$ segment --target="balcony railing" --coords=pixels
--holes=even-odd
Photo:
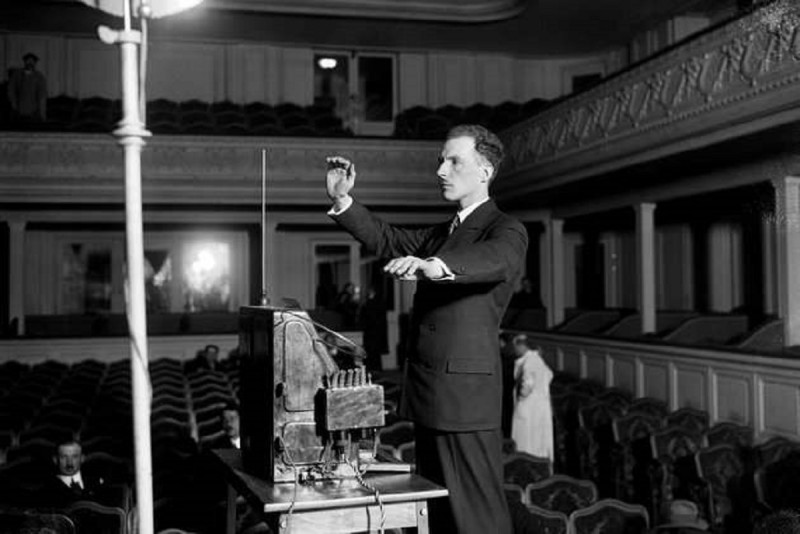
[[[570,98],[503,132],[510,156],[503,180],[498,183],[500,197],[509,197],[591,177],[636,164],[763,130],[800,119],[800,5],[788,2],[775,2],[729,23],[711,30],[626,71],[587,91]]]

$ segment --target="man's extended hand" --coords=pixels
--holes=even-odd
[[[446,274],[438,262],[419,258],[412,256],[407,256],[393,259],[384,267],[384,272],[388,273],[396,278],[403,280],[436,279],[444,277]]]
[[[327,176],[327,191],[328,195],[334,203],[334,208],[337,209],[341,208],[349,197],[350,192],[354,186],[356,174],[354,164],[346,158],[339,156],[326,157],[328,167]]]

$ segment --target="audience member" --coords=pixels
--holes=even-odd
[[[800,511],[793,509],[785,509],[777,511],[766,516],[756,524],[753,534],[800,534]]]
[[[37,505],[44,507],[63,508],[77,501],[88,500],[102,502],[104,498],[105,480],[81,469],[84,458],[81,444],[73,439],[64,439],[57,444],[54,452],[53,461],[55,469],[54,473],[46,479],[39,493]]]
[[[513,295],[508,308],[518,309],[543,308],[543,304],[538,291],[534,286],[530,278],[524,277],[521,281],[519,290]]]
[[[219,354],[219,346],[210,343],[198,352],[194,359],[186,363],[185,370],[188,375],[199,371],[214,371],[219,370],[219,364],[218,360]]]
[[[20,124],[28,124],[42,122],[46,119],[47,87],[45,76],[35,68],[39,58],[34,53],[26,53],[23,57],[24,67],[20,69],[13,69],[9,72],[8,91],[8,98],[12,111],[12,120]]]
[[[514,365],[515,391],[515,401],[512,422],[512,437],[516,443],[517,450],[554,461],[552,413],[549,389],[553,374],[537,350],[530,349],[525,334],[521,334],[514,337],[512,344],[517,357]]]
[[[230,400],[222,409],[220,413],[220,419],[224,434],[209,443],[206,447],[208,449],[241,449],[240,432],[240,416],[238,403]]]

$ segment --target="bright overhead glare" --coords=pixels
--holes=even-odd
[[[337,60],[333,58],[327,57],[323,57],[318,60],[318,64],[320,68],[327,70],[334,69],[337,65]]]
[[[149,8],[148,18],[158,18],[167,16],[187,10],[196,6],[203,2],[203,0],[150,0],[146,1],[138,0],[130,0],[132,13],[135,17],[141,5],[144,4]],[[79,0],[83,3],[87,5],[118,17],[124,16],[124,0]]]

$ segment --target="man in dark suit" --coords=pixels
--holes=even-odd
[[[411,329],[411,353],[406,363],[401,413],[415,422],[417,466],[421,475],[448,488],[449,498],[430,501],[430,520],[433,533],[510,533],[511,525],[502,485],[501,427],[502,377],[498,341],[499,323],[522,273],[528,238],[523,225],[499,210],[489,196],[489,184],[496,175],[504,153],[500,139],[481,126],[466,125],[452,128],[443,149],[437,174],[442,197],[458,204],[459,210],[453,220],[421,229],[405,229],[385,223],[349,196],[356,178],[353,164],[342,157],[328,158],[327,192],[334,203],[329,215],[370,250],[383,258],[391,258],[383,270],[398,279],[417,281]]]
[[[44,507],[63,508],[77,501],[89,500],[103,503],[105,484],[103,479],[91,473],[86,472],[81,468],[84,458],[81,445],[75,439],[67,439],[57,444],[53,459],[55,466],[55,473],[45,481],[37,500],[37,505]]]
[[[220,421],[224,433],[207,444],[204,448],[209,449],[241,449],[239,408],[237,402],[231,401],[221,408]]]

